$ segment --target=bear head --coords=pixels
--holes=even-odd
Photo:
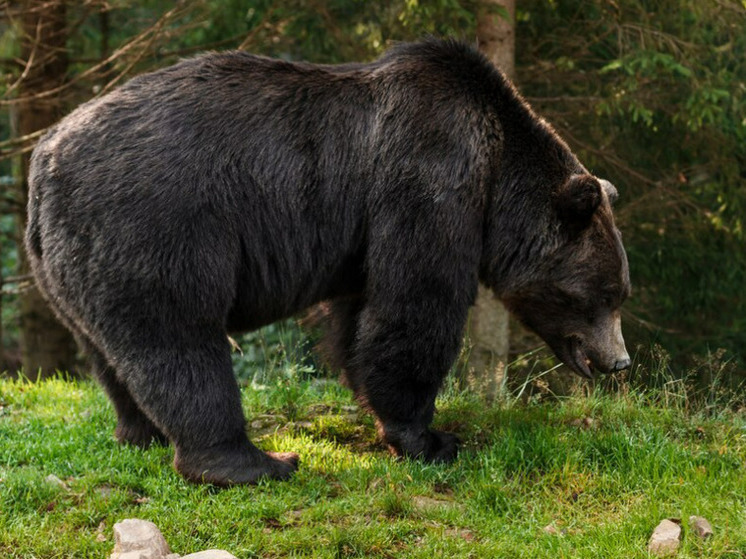
[[[549,231],[543,239],[544,249],[540,258],[534,260],[521,279],[501,297],[508,308],[528,327],[537,333],[564,363],[581,376],[593,378],[593,369],[607,373],[629,368],[630,361],[621,332],[620,307],[631,291],[628,264],[620,233],[615,224],[611,207],[618,194],[612,184],[583,171],[570,177],[551,195]]]

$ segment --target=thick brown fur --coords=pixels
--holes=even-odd
[[[170,440],[176,448],[175,466],[189,479],[219,484],[252,483],[263,476],[284,479],[297,467],[297,456],[264,454],[248,441],[225,333],[254,329],[326,300],[334,331],[328,345],[359,399],[375,413],[385,440],[398,454],[445,462],[456,456],[457,438],[430,429],[436,394],[459,349],[463,327],[481,279],[581,374],[586,357],[603,371],[621,367],[624,361],[607,325],[629,290],[625,258],[606,193],[547,124],[535,115],[510,84],[480,53],[460,42],[432,40],[398,46],[371,64],[320,66],[269,59],[240,52],[209,54],[136,78],[110,94],[81,106],[45,135],[34,152],[31,167],[27,248],[39,288],[93,360],[94,370],[116,406],[119,440],[145,446],[152,440]]]

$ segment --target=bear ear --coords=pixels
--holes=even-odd
[[[601,186],[607,195],[609,202],[613,205],[617,201],[618,197],[618,192],[616,188],[612,183],[607,180],[603,179],[598,179]]]
[[[565,221],[577,226],[586,226],[601,203],[602,199],[602,186],[598,180],[589,174],[572,176],[554,195],[554,205],[560,217]]]

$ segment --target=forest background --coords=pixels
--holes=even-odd
[[[621,194],[616,211],[629,256],[633,293],[622,314],[628,344],[638,363],[652,363],[706,384],[720,374],[736,385],[746,378],[746,252],[744,221],[746,206],[746,0],[518,0],[515,17],[517,85],[536,111],[550,121],[591,171],[614,182]],[[487,5],[479,0],[389,0],[381,3],[358,0],[196,0],[188,2],[109,0],[51,1],[31,0],[3,3],[0,25],[0,148],[0,251],[1,321],[0,370],[15,371],[21,365],[19,292],[27,288],[18,236],[25,209],[22,154],[28,154],[38,134],[23,134],[23,120],[40,116],[39,104],[53,100],[58,117],[136,74],[161,67],[202,51],[236,48],[287,59],[329,63],[372,60],[393,43],[429,35],[451,36],[475,43],[477,16]],[[28,56],[45,54],[29,48],[22,19],[33,10],[53,10],[60,24],[50,41],[49,60],[35,92],[25,89]],[[533,341],[515,338],[511,344],[514,353],[529,350]],[[255,337],[245,340],[250,349],[267,344]]]

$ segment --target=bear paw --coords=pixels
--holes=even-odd
[[[221,486],[227,486],[258,483],[261,479],[286,480],[298,469],[299,457],[296,453],[265,453],[252,446],[248,447],[228,448],[214,447],[196,452],[189,452],[177,448],[174,460],[174,466],[178,472],[188,480],[197,483],[205,483]]]
[[[450,463],[456,459],[461,441],[457,436],[451,433],[442,431],[430,430],[433,439],[431,445],[425,458],[426,462],[441,463]]]
[[[145,449],[149,448],[153,443],[163,445],[168,445],[168,438],[152,423],[148,420],[124,423],[120,420],[118,423],[114,434],[117,441],[122,444],[130,444]]]
[[[396,426],[386,425],[383,430],[384,434],[384,439],[393,453],[398,456],[416,458],[429,463],[446,463],[454,461],[457,456],[460,439],[455,435],[451,433],[429,429],[424,429],[411,426]]]

